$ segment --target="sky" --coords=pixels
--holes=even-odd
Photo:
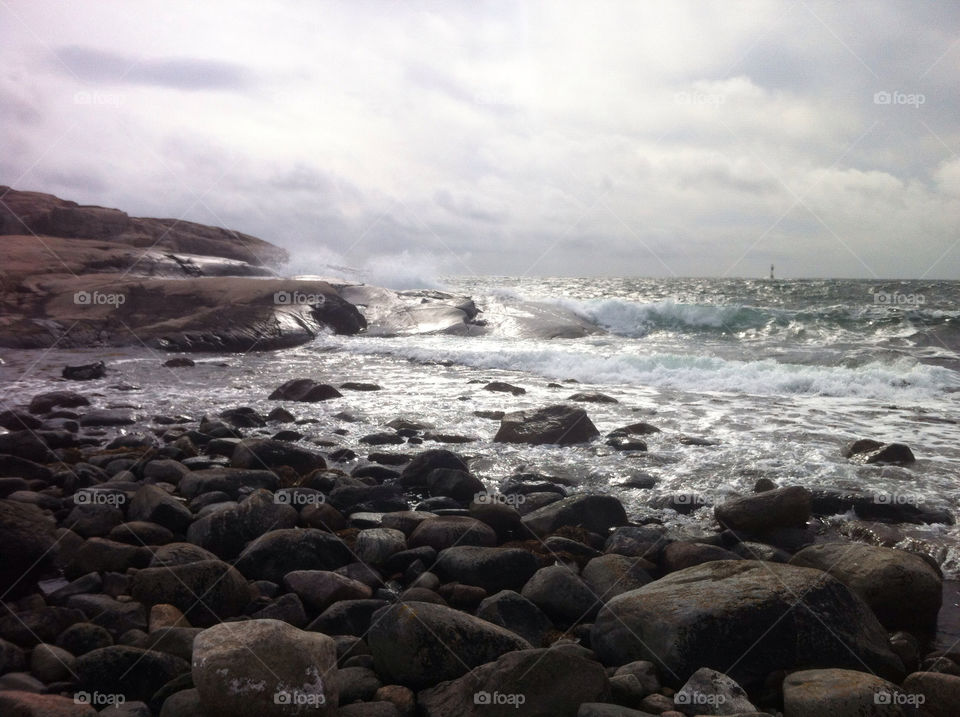
[[[324,273],[325,264],[361,268],[373,277],[413,283],[441,274],[691,276],[765,276],[773,263],[780,277],[960,278],[960,3],[919,0],[854,2],[780,1],[479,2],[289,1],[0,0],[0,184],[121,209],[132,215],[170,217],[226,227],[260,237],[291,250],[293,273]]]

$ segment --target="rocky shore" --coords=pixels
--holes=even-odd
[[[811,517],[830,501],[801,487],[758,481],[755,492],[714,506],[714,529],[695,538],[677,536],[659,522],[629,513],[615,495],[577,491],[562,480],[528,469],[491,488],[470,469],[481,457],[436,447],[457,437],[432,435],[426,426],[401,416],[351,446],[305,441],[297,407],[379,387],[371,382],[328,386],[305,377],[279,386],[250,388],[269,394],[270,412],[241,405],[197,418],[106,407],[72,381],[0,412],[0,595],[0,715],[207,717],[298,714],[396,716],[525,715],[599,717],[706,715],[817,717],[864,715],[957,715],[960,702],[960,651],[932,651],[929,642],[941,608],[942,576],[935,562],[923,555],[861,543],[827,542],[811,528]],[[650,424],[631,424],[602,437],[583,407],[602,398],[585,393],[577,403],[503,414],[494,441],[558,446],[603,440],[623,451],[643,451]],[[913,460],[908,447],[863,441],[848,447],[849,460],[896,463]],[[67,372],[76,379],[100,375],[93,364]],[[515,395],[519,387],[490,383],[487,390]]]

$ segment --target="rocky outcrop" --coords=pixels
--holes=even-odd
[[[587,442],[599,436],[599,432],[583,409],[561,405],[557,405],[530,411],[520,411],[506,414],[494,439],[495,442],[515,443],[568,445]]]

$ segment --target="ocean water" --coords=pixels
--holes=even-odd
[[[610,491],[619,496],[634,517],[659,520],[690,536],[711,530],[712,504],[751,490],[758,477],[768,477],[777,483],[867,491],[881,500],[924,503],[958,513],[960,502],[960,282],[783,281],[775,280],[447,277],[436,283],[452,294],[473,297],[485,326],[466,335],[411,330],[392,335],[372,325],[370,335],[318,337],[312,344],[280,352],[196,356],[198,367],[173,371],[158,366],[165,356],[144,347],[118,350],[6,352],[2,368],[10,403],[47,389],[64,364],[103,357],[114,370],[105,379],[82,386],[104,405],[132,405],[144,416],[163,413],[198,417],[242,404],[269,411],[268,393],[285,380],[303,376],[335,384],[350,381],[377,382],[384,390],[369,393],[345,392],[344,398],[324,403],[287,405],[304,423],[300,429],[311,440],[329,440],[368,453],[358,439],[400,416],[430,424],[440,433],[468,436],[475,441],[449,447],[473,458],[473,470],[492,487],[519,469],[559,476],[578,489]],[[492,443],[499,422],[474,415],[479,411],[509,411],[565,402],[574,392],[604,392],[618,403],[582,404],[602,434],[638,420],[652,423],[663,432],[645,437],[650,451],[623,453],[598,441],[586,447],[532,447]],[[947,525],[907,526],[883,534],[887,542],[931,553],[951,578],[960,575],[960,529]],[[841,457],[842,444],[857,437],[908,443],[919,460],[911,466],[859,466]],[[826,519],[830,531],[870,537],[872,529],[848,515]],[[521,396],[484,391],[484,382],[502,380],[527,389]],[[684,435],[710,440],[710,446],[687,445]],[[122,381],[138,387],[121,393],[109,387]],[[694,509],[677,513],[677,494]],[[630,487],[640,481],[653,487]]]

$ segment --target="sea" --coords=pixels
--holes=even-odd
[[[3,352],[6,403],[24,402],[52,385],[64,364],[104,358],[112,372],[81,388],[103,406],[131,406],[145,417],[160,414],[198,417],[241,405],[270,411],[269,392],[289,378],[306,377],[336,385],[347,381],[376,382],[383,390],[367,392],[344,391],[344,398],[321,403],[286,405],[297,415],[305,441],[351,447],[362,456],[374,449],[411,453],[424,447],[407,445],[370,448],[359,440],[401,417],[430,426],[433,432],[470,440],[452,445],[425,443],[426,447],[447,447],[472,458],[471,467],[491,490],[516,472],[535,472],[561,479],[575,491],[602,491],[618,495],[636,520],[663,522],[681,536],[713,533],[713,504],[751,491],[760,477],[779,484],[867,492],[880,501],[922,504],[959,513],[960,493],[960,281],[926,281],[483,277],[436,277],[421,292],[410,286],[399,296],[412,303],[438,296],[470,297],[480,311],[472,330],[437,333],[429,324],[392,332],[372,321],[369,333],[354,336],[322,335],[309,344],[283,351],[193,355],[197,367],[173,370],[160,367],[167,356],[147,347]],[[500,422],[483,416],[568,402],[575,393],[601,393],[617,402],[580,404],[603,435],[629,423],[648,422],[661,430],[643,437],[649,450],[624,452],[600,440],[581,446],[525,446],[492,442]],[[960,528],[946,524],[877,526],[850,513],[823,518],[823,532],[922,551],[934,557],[949,579],[960,577]],[[908,444],[918,460],[907,466],[857,465],[841,455],[844,444],[859,437]],[[526,389],[523,395],[487,391],[482,386],[498,380]]]

